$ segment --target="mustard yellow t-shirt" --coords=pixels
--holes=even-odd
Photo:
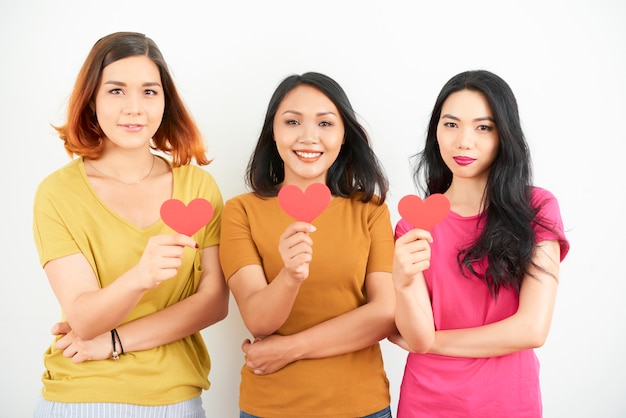
[[[294,334],[361,306],[367,301],[364,284],[366,273],[391,271],[394,240],[387,204],[361,203],[356,195],[350,199],[336,197],[322,214],[312,222],[318,229],[310,235],[313,241],[313,259],[310,265],[309,276],[302,284],[290,315],[277,334],[284,335]],[[241,368],[240,408],[247,413],[264,417],[354,417],[367,415],[387,407],[391,401],[379,343],[359,351],[322,359],[309,359],[297,361],[274,373],[260,376],[256,375],[245,365]],[[226,201],[223,214],[220,255],[223,270],[227,279],[240,268],[252,264],[261,265],[269,282],[273,280],[284,265],[278,250],[279,237],[294,219],[284,213],[278,204],[276,197],[263,199],[249,192]]]
[[[145,228],[138,228],[113,212],[95,193],[86,176],[82,158],[78,158],[45,178],[38,187],[34,202],[34,238],[42,266],[50,260],[81,252],[93,268],[101,287],[105,287],[138,263],[150,236],[174,232],[161,220]],[[199,332],[178,341],[149,350],[125,353],[117,362],[111,359],[74,364],[51,344],[44,356],[45,371],[42,378],[44,399],[59,402],[109,402],[145,405],[163,405],[183,401],[199,395],[209,387],[208,375],[210,368],[208,352]],[[173,197],[186,203],[201,196],[211,202],[216,212],[210,223],[192,237],[204,248],[219,244],[220,224],[223,202],[219,188],[211,175],[195,165],[173,168]],[[201,273],[201,250],[186,248],[182,265],[176,277],[164,282],[154,289],[147,291],[125,320],[125,323],[161,310],[195,293]]]

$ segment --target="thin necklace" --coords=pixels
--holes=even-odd
[[[98,169],[92,164],[91,160],[86,160],[86,161],[89,165],[91,167],[97,172],[106,178],[108,178],[116,181],[123,184],[128,185],[140,184],[141,183],[150,176],[152,172],[155,165],[156,157],[153,153],[153,158],[151,167],[148,173],[142,178],[138,180],[133,182],[129,182],[123,181],[115,177],[108,175],[104,173]]]

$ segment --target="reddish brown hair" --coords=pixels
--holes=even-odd
[[[178,93],[164,58],[154,41],[142,34],[131,32],[118,32],[103,37],[94,44],[78,75],[69,100],[66,125],[54,127],[58,132],[67,152],[71,157],[75,155],[96,159],[100,157],[103,147],[104,133],[98,123],[93,107],[96,93],[104,67],[123,58],[140,55],[146,56],[152,60],[158,68],[164,90],[165,104],[163,119],[153,138],[153,149],[162,151],[172,157],[172,165],[177,166],[189,164],[193,158],[200,165],[206,165],[210,163],[206,156],[206,148],[199,129]]]

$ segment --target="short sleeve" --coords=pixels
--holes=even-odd
[[[221,224],[222,215],[224,204],[220,189],[212,176],[210,176],[205,191],[205,197],[210,201],[214,211],[212,219],[206,227],[206,232],[201,246],[204,248],[220,244]]]
[[[234,198],[227,201],[223,209],[221,230],[220,247],[219,253],[223,271],[227,281],[237,271],[244,266],[254,264],[262,264],[261,257],[254,242],[251,232],[250,222],[244,205],[242,199],[238,198]]]
[[[220,242],[220,235],[221,219],[223,207],[223,198],[219,187],[213,176],[207,171],[200,167],[192,165],[184,165],[172,169],[174,180],[174,186],[173,197],[187,203],[196,198],[202,198],[208,200],[213,208],[213,215],[210,221],[202,230],[195,233],[194,237],[202,248],[218,245]]]
[[[56,208],[53,195],[47,188],[48,183],[44,182],[39,187],[36,193],[34,201],[33,218],[33,229],[34,241],[38,252],[40,263],[43,267],[49,261],[69,255],[79,253],[80,251],[79,247],[62,217]]]
[[[559,242],[560,248],[560,258],[562,262],[569,250],[570,245],[565,235],[563,223],[558,202],[555,196],[547,190],[539,188],[534,188],[532,193],[531,202],[532,206],[536,208],[537,212],[533,225],[533,229],[535,233],[536,243],[540,243],[547,240],[555,240]]]
[[[369,205],[374,205],[374,209],[371,213],[368,220],[368,224],[371,241],[370,253],[367,266],[367,273],[376,272],[391,272],[392,264],[394,243],[393,238],[389,211],[388,206],[384,203],[379,205],[371,201]]]
[[[412,225],[407,221],[403,219],[402,219],[396,224],[395,233],[395,240],[396,240],[412,229],[414,229]]]

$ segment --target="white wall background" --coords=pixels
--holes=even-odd
[[[518,98],[524,127],[533,152],[536,182],[558,196],[572,248],[561,269],[561,284],[551,334],[545,346],[538,351],[541,362],[545,417],[626,417],[625,303],[624,236],[626,133],[626,4],[622,0],[430,1],[244,1],[200,2],[151,0],[91,2],[71,0],[0,0],[0,143],[3,151],[0,250],[0,361],[0,417],[30,417],[41,385],[42,353],[51,340],[49,329],[59,317],[58,306],[37,259],[30,230],[33,192],[42,178],[69,161],[49,124],[63,122],[66,101],[78,70],[92,45],[101,36],[120,29],[144,32],[156,41],[167,59],[182,94],[201,127],[216,161],[207,168],[216,178],[226,199],[244,191],[243,172],[260,130],[267,103],[276,85],[289,74],[315,70],[332,76],[344,87],[367,129],[391,180],[390,207],[394,224],[398,220],[397,201],[405,194],[414,193],[408,157],[420,149],[431,107],[443,82],[462,70],[482,68],[494,71],[508,81]],[[236,417],[242,339],[247,336],[233,300],[228,319],[203,332],[212,355],[211,389],[202,396],[209,417]],[[395,408],[406,353],[386,342],[382,342]]]

